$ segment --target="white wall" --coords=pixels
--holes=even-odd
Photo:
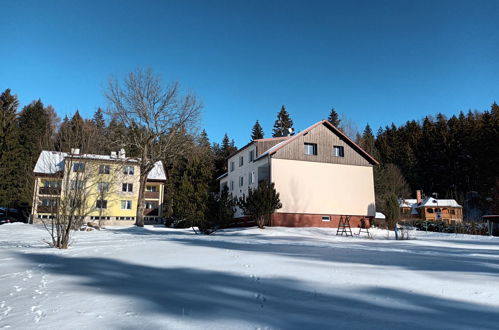
[[[339,215],[362,215],[375,216],[375,204],[373,170],[372,166],[359,166],[301,161],[271,158],[271,179],[275,184],[277,190],[279,194],[283,207],[276,212],[283,213],[334,214]]]

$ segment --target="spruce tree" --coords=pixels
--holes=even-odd
[[[328,121],[333,125],[336,127],[339,127],[341,120],[340,121],[339,115],[336,111],[334,107],[332,107],[330,113],[328,117]]]
[[[53,126],[51,122],[49,112],[45,109],[41,100],[37,100],[22,109],[18,116],[19,138],[21,149],[19,156],[21,163],[22,179],[22,193],[19,197],[20,203],[31,205],[32,201],[34,179],[33,170],[37,160],[42,150],[48,150],[52,149]]]
[[[264,133],[263,129],[258,120],[257,120],[254,125],[252,129],[251,140],[262,139],[264,138]]]
[[[19,103],[16,95],[12,95],[10,89],[6,89],[0,96],[0,206],[13,207],[18,206],[19,202],[19,197],[22,192],[22,188],[21,184],[23,181],[21,169],[22,165],[20,161],[21,151],[19,140],[19,132],[16,121],[17,110]]]
[[[244,195],[238,199],[238,204],[245,214],[251,217],[257,224],[259,228],[263,229],[265,225],[269,224],[271,216],[276,210],[282,207],[279,196],[279,194],[276,190],[273,182],[261,181],[256,189],[249,188],[247,197]]]
[[[290,131],[293,127],[293,122],[291,118],[284,105],[282,105],[281,109],[278,113],[277,118],[274,125],[272,137],[282,137],[290,135]]]

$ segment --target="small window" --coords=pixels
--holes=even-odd
[[[150,201],[146,201],[145,204],[145,208],[148,209],[154,209],[158,207],[158,203],[156,202]]]
[[[121,203],[121,209],[131,210],[132,208],[132,201],[130,200],[122,200]]]
[[[428,208],[427,211],[427,213],[434,213],[434,210],[432,208]]]
[[[108,165],[99,165],[99,174],[110,174],[110,166]]]
[[[235,168],[235,164],[234,161],[231,161],[230,164],[230,171],[233,172]]]
[[[453,209],[451,209],[450,212],[451,215],[455,215],[455,210]]]
[[[255,154],[254,150],[251,150],[249,153],[249,162],[253,162],[255,157],[254,158]]]
[[[76,172],[84,172],[85,170],[85,164],[80,162],[76,163],[74,163],[73,166],[73,171]]]
[[[327,222],[331,221],[331,220],[330,216],[322,216],[322,220],[323,222]]]
[[[134,175],[134,167],[132,166],[125,166],[124,169],[123,174],[128,175]]]
[[[344,147],[342,146],[334,146],[333,149],[333,156],[338,157],[344,157]]]
[[[230,190],[233,191],[234,189],[234,181],[230,181]]]
[[[96,208],[101,209],[107,209],[107,200],[97,200],[96,203]]]
[[[244,178],[242,175],[239,179],[239,185],[241,188],[244,184]]]
[[[125,192],[133,192],[133,184],[129,183],[123,183],[122,187],[122,191]]]
[[[241,156],[239,158],[239,167],[243,166],[244,162],[244,158],[245,157]]]
[[[70,190],[81,190],[83,187],[84,182],[80,180],[71,180],[70,183]]]
[[[310,155],[317,155],[317,144],[313,143],[306,143],[304,144],[305,150],[305,154]]]
[[[109,190],[109,183],[107,182],[98,182],[97,189],[100,192],[108,192]]]
[[[146,191],[151,192],[157,192],[157,186],[155,185],[147,185],[146,187]]]
[[[255,173],[254,171],[250,173],[249,174],[249,184],[253,184],[255,181]]]

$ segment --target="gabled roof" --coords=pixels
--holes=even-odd
[[[250,146],[256,142],[268,141],[279,140],[283,140],[291,138],[288,136],[285,137],[278,137],[268,138],[256,139],[251,141],[236,151],[230,154],[227,158],[228,159],[232,157],[240,152]]]
[[[136,162],[137,160],[129,158],[122,159],[105,155],[88,154],[76,155],[69,155],[68,153],[55,151],[48,151],[42,150],[33,171],[33,172],[39,174],[55,174],[64,171],[64,162],[65,158],[70,156],[74,158],[119,161]],[[162,162],[158,160],[155,164],[153,169],[149,173],[147,179],[154,180],[166,180],[166,176]]]
[[[257,159],[261,158],[267,155],[271,155],[273,154],[285,146],[291,143],[299,137],[307,133],[316,127],[322,124],[326,126],[330,129],[337,135],[344,139],[348,144],[368,161],[373,165],[377,165],[380,163],[358,145],[340,130],[333,125],[327,120],[322,120],[300,132],[295,135],[288,138],[274,146],[270,148],[265,152],[260,155]]]
[[[436,199],[432,197],[427,197],[418,204],[416,199],[400,199],[399,202],[399,206],[402,207],[410,207],[414,209],[416,208],[425,207],[463,207],[457,203],[454,199]]]

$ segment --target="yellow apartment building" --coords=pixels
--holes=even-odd
[[[113,152],[109,155],[80,154],[79,149],[72,149],[71,153],[51,151],[42,151],[35,166],[34,171],[35,180],[31,219],[32,223],[40,223],[53,217],[62,210],[77,210],[78,214],[84,217],[85,222],[96,221],[101,225],[134,225],[138,203],[139,189],[144,189],[145,198],[144,221],[150,224],[162,222],[162,208],[164,197],[164,188],[166,177],[163,164],[158,161],[148,175],[145,187],[140,187],[140,169],[136,159],[126,157],[123,149],[118,152]]]

